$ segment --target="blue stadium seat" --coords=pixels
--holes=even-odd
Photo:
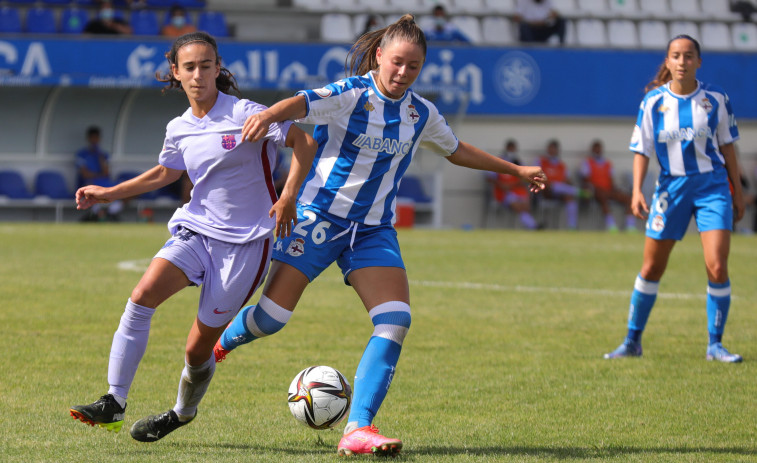
[[[26,32],[40,34],[53,34],[57,32],[57,26],[53,10],[39,6],[28,10],[26,17]]]
[[[410,199],[417,203],[432,203],[432,198],[427,195],[423,189],[420,179],[413,176],[406,176],[402,178],[396,197]]]
[[[15,8],[4,6],[0,8],[0,33],[21,33],[22,29],[21,21],[19,11]]]
[[[52,199],[71,199],[75,196],[67,187],[64,176],[58,171],[47,170],[38,172],[35,179],[35,194],[38,196],[46,196]]]
[[[215,37],[229,37],[225,16],[223,13],[211,11],[201,11],[198,15],[197,27],[199,31],[204,31]]]
[[[89,16],[86,10],[76,7],[65,8],[61,13],[61,33],[76,34],[81,33],[89,20]]]
[[[29,192],[21,175],[19,172],[10,170],[0,171],[0,196],[6,196],[13,199],[30,199],[35,196]]]
[[[158,35],[160,31],[160,26],[156,12],[153,10],[140,9],[132,12],[130,23],[134,35]]]

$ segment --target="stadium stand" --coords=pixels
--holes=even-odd
[[[154,10],[144,9],[132,11],[130,19],[130,23],[134,35],[158,35],[160,31],[160,26],[157,14]]]
[[[36,196],[45,196],[51,199],[64,199],[69,201],[73,198],[74,194],[67,186],[65,178],[61,172],[53,170],[44,170],[37,173],[34,183],[34,192]]]
[[[89,14],[86,10],[75,5],[67,7],[61,11],[60,28],[60,32],[68,34],[77,34],[81,33],[89,19]]]
[[[14,7],[6,6],[0,6],[0,33],[22,33],[22,26],[21,17],[19,13],[19,10]]]
[[[27,9],[25,31],[29,33],[40,34],[53,34],[58,32],[54,11],[41,5],[28,10]]]
[[[30,199],[35,196],[29,191],[20,172],[12,170],[4,170],[0,172],[0,196],[4,196],[11,199]]]

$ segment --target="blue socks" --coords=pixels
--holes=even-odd
[[[706,308],[707,312],[709,339],[709,344],[721,342],[724,329],[729,311],[731,298],[731,291],[730,280],[723,283],[715,283],[711,281],[708,282],[708,288]]]
[[[401,351],[403,340],[409,329],[411,322],[410,306],[404,302],[396,301],[391,301],[379,305],[368,311],[375,328],[364,352],[355,374],[353,400],[348,421],[348,427],[363,427],[371,424],[389,389]]]
[[[647,281],[637,274],[630,302],[627,339],[639,343],[650,314],[656,300],[659,286],[659,282]]]
[[[232,350],[240,345],[248,343],[256,339],[276,333],[284,327],[291,317],[292,313],[280,306],[264,295],[262,295],[258,304],[254,306],[248,306],[242,309],[222,334],[220,340],[224,349]]]

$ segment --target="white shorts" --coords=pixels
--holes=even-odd
[[[154,257],[167,260],[178,267],[192,283],[201,287],[201,292],[198,310],[198,319],[204,324],[210,327],[219,327],[228,324],[260,285],[265,278],[270,261],[273,238],[261,239],[239,244],[224,242],[203,235],[184,228],[179,228]]]

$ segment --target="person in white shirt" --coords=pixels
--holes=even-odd
[[[82,209],[155,190],[176,181],[186,171],[194,187],[189,201],[176,211],[168,224],[172,236],[155,256],[129,298],[112,342],[108,372],[109,392],[92,404],[71,407],[70,412],[75,419],[118,432],[123,424],[127,396],[147,344],[152,316],[160,304],[186,286],[202,286],[197,316],[188,336],[185,355],[185,366],[180,379],[176,404],[170,411],[138,420],[131,428],[132,438],[151,443],[193,420],[215,370],[213,347],[226,326],[265,278],[270,259],[274,235],[287,236],[296,220],[296,194],[314,157],[317,146],[312,137],[288,122],[271,124],[267,136],[257,141],[246,141],[241,133],[247,117],[266,109],[263,105],[230,95],[230,91],[239,92],[230,71],[222,67],[215,39],[202,31],[180,36],[166,55],[171,71],[157,79],[168,84],[164,90],[179,89],[186,94],[191,108],[168,124],[158,165],[137,177],[111,187],[92,185],[82,187],[76,193],[77,208]],[[280,198],[275,193],[272,173],[280,145],[294,149],[289,176]]]
[[[565,40],[566,26],[565,20],[554,7],[551,0],[518,0],[516,10],[516,14],[512,17],[519,24],[519,40],[524,43],[535,42],[547,42],[552,36],[556,36],[560,44],[564,44]]]

